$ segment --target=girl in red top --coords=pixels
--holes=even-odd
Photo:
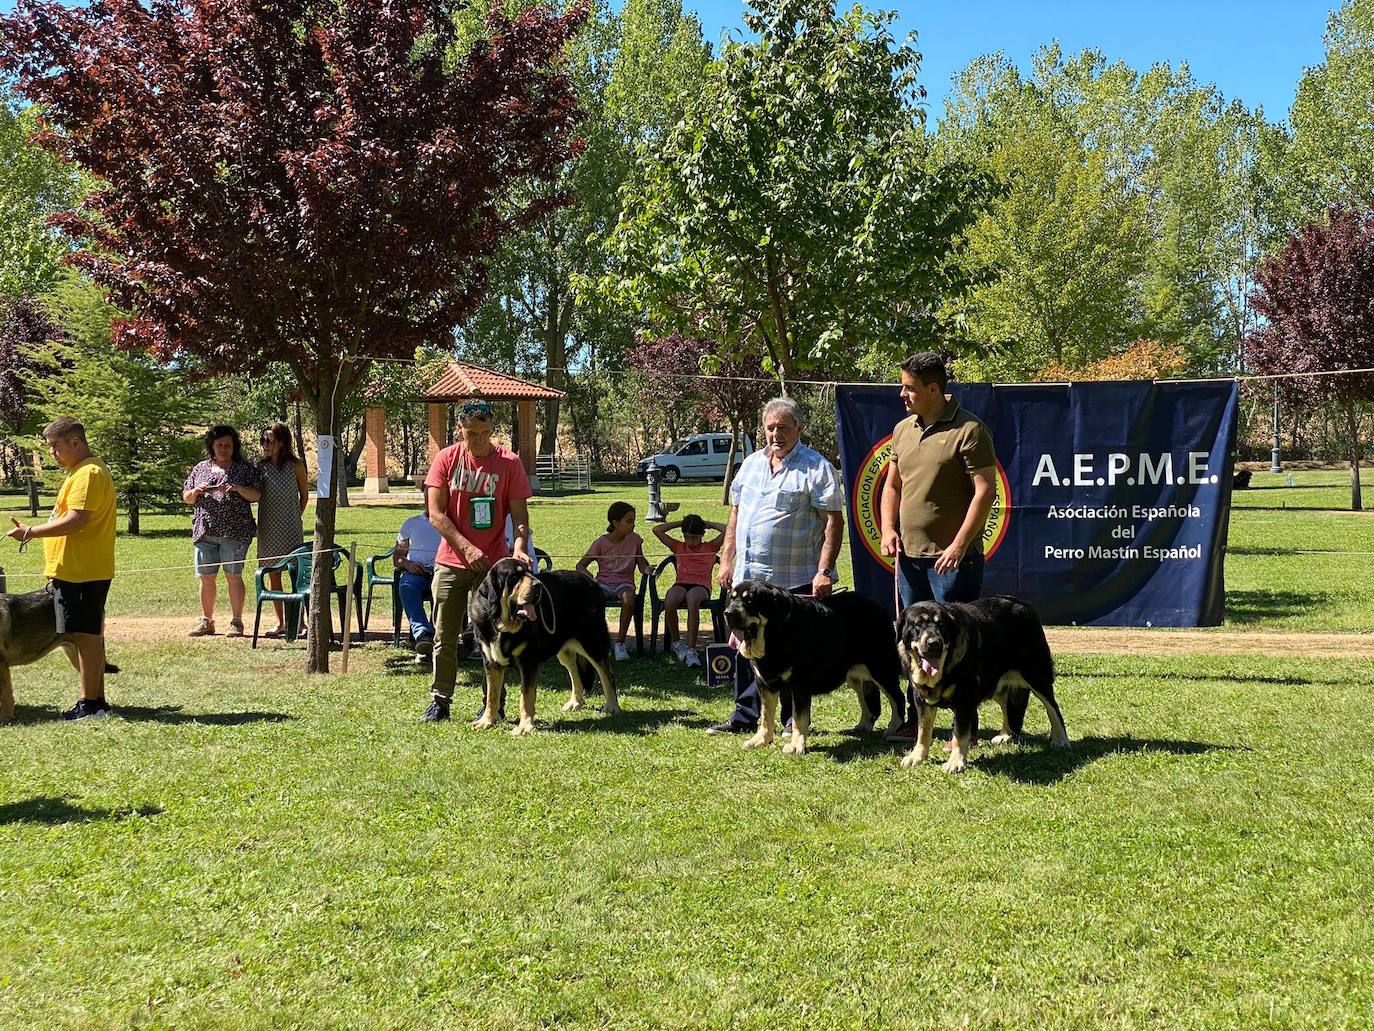
[[[654,528],[655,535],[676,558],[676,582],[664,598],[667,637],[674,638],[673,654],[687,666],[699,667],[701,663],[697,649],[700,619],[700,607],[709,599],[712,571],[726,528],[723,524],[705,521],[699,515],[689,514],[679,521],[666,522]],[[688,610],[687,637],[685,641],[679,636],[678,611],[685,602]],[[716,532],[714,540],[708,543],[703,540],[707,528]],[[671,537],[669,532],[680,527],[682,532],[682,540]]]
[[[648,574],[650,566],[643,553],[643,541],[634,531],[636,517],[634,507],[624,502],[615,502],[608,508],[608,531],[596,540],[576,567],[577,571],[587,574],[589,565],[594,562],[597,566],[596,579],[608,599],[619,599],[621,610],[619,632],[613,643],[613,654],[618,661],[630,658],[624,644],[635,609],[637,598],[634,582],[635,570]]]

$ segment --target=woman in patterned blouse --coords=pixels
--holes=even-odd
[[[223,567],[231,609],[228,637],[244,636],[243,610],[247,590],[242,576],[245,557],[256,530],[251,504],[261,498],[261,477],[257,468],[242,458],[240,437],[235,429],[226,425],[214,425],[207,430],[204,439],[207,458],[192,469],[184,484],[183,501],[193,507],[193,539],[197,572],[199,577],[202,616],[190,636],[213,635],[218,571]]]

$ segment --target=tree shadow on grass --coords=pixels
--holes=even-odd
[[[153,805],[117,809],[89,808],[72,803],[69,796],[40,796],[0,806],[0,825],[24,823],[48,825],[57,825],[123,818],[129,816],[154,816],[163,812],[162,807]]]
[[[1285,590],[1266,589],[1262,590],[1231,590],[1227,592],[1225,614],[1228,624],[1243,626],[1269,621],[1278,618],[1306,615],[1318,608],[1329,605],[1331,597],[1327,592],[1318,591],[1304,592]]]
[[[296,720],[294,716],[277,712],[251,711],[214,713],[185,713],[182,706],[174,705],[147,707],[119,705],[113,708],[114,715],[125,720],[150,722],[173,725],[198,724],[217,726],[237,726],[255,723],[276,723]]]

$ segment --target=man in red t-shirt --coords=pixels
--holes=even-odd
[[[475,400],[464,403],[458,411],[462,440],[440,451],[425,480],[428,519],[441,536],[432,583],[435,631],[432,701],[423,721],[447,721],[456,680],[458,649],[467,612],[469,592],[478,585],[495,562],[508,556],[527,563],[528,511],[527,501],[532,492],[520,457],[492,442],[493,412],[490,402]],[[508,513],[513,524],[513,550],[508,550],[504,527]]]

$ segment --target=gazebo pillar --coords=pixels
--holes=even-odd
[[[386,427],[384,410],[380,407],[366,407],[364,414],[364,424],[365,440],[364,451],[366,474],[363,491],[365,495],[376,495],[389,493],[386,456]]]
[[[520,457],[526,473],[532,484],[535,482],[536,446],[535,441],[535,401],[531,399],[522,399],[517,401],[516,452]]]
[[[432,466],[439,452],[448,444],[447,405],[443,403],[436,403],[430,402],[428,406],[428,428],[429,434],[427,467]]]

